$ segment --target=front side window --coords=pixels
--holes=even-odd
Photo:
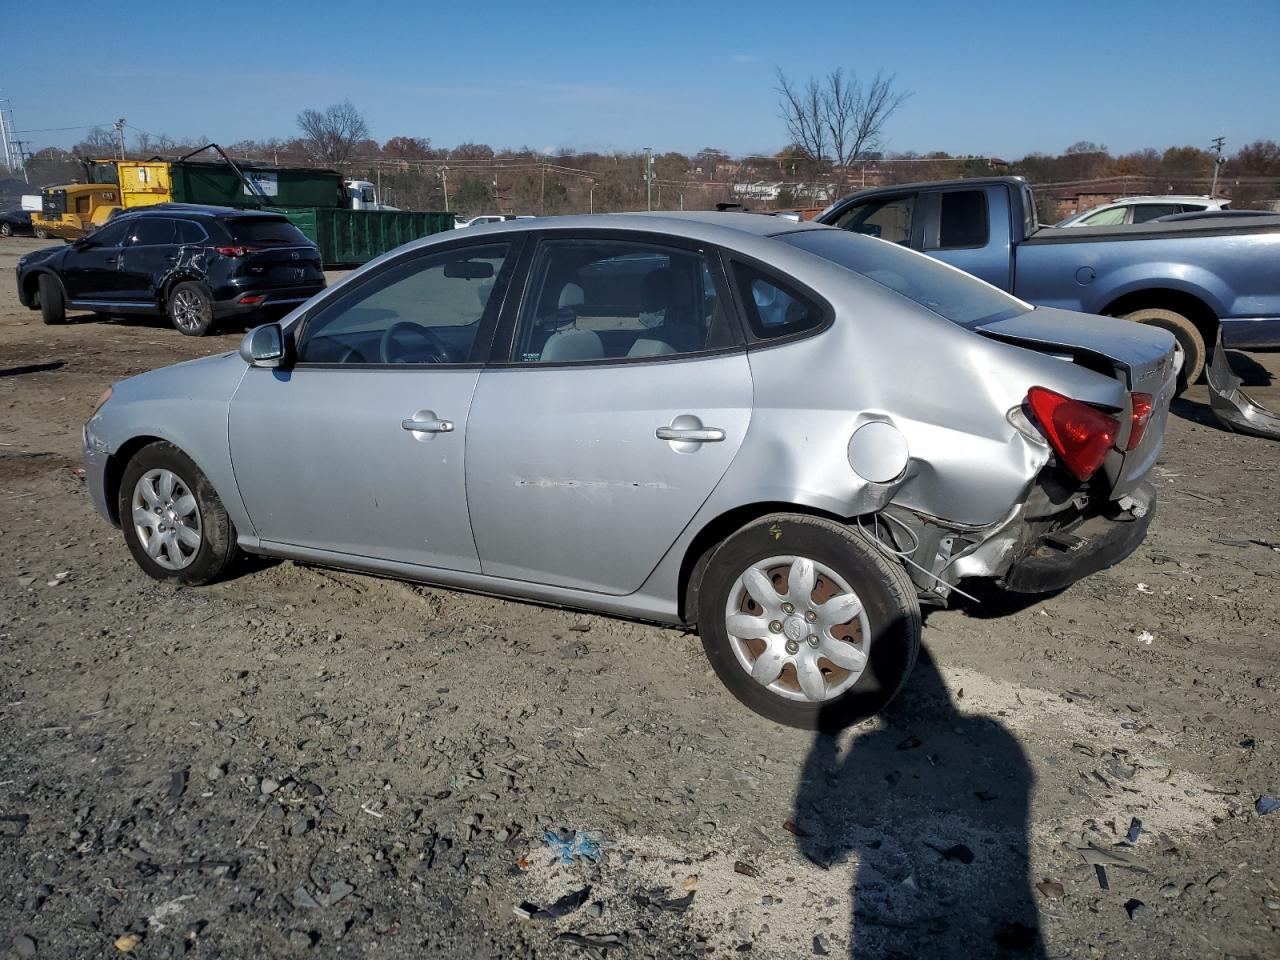
[[[1120,225],[1125,223],[1128,211],[1125,207],[1119,206],[1101,210],[1084,218],[1081,223],[1088,226],[1097,226]]]
[[[947,191],[941,195],[938,249],[947,249],[981,247],[987,244],[989,234],[986,195],[982,190]]]
[[[544,242],[535,258],[517,332],[515,359],[523,363],[550,363],[652,357],[694,353],[733,345],[732,336],[706,258],[699,253],[634,242],[603,240],[552,240]]]
[[[910,243],[915,202],[915,195],[875,200],[857,206],[840,217],[835,225],[843,229],[904,245]]]
[[[128,230],[133,224],[127,221],[106,225],[90,234],[91,246],[110,247],[115,247],[123,244]]]
[[[130,234],[130,243],[135,246],[169,245],[175,243],[175,221],[164,218],[144,217],[135,219],[133,228]]]
[[[381,272],[325,306],[307,320],[298,344],[298,359],[300,363],[347,364],[451,364],[471,362],[478,330],[490,307],[490,297],[509,252],[509,243],[467,247],[410,259]]]

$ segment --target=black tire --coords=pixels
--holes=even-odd
[[[54,277],[43,272],[38,278],[38,290],[42,319],[45,324],[60,324],[66,320],[66,311],[64,295],[60,282]]]
[[[158,441],[141,448],[125,466],[118,495],[118,508],[125,540],[135,560],[145,573],[158,581],[186,585],[204,585],[218,580],[240,556],[235,529],[216,492],[204,474],[184,452],[170,443]],[[140,479],[155,470],[171,471],[183,488],[195,496],[200,544],[184,565],[177,569],[168,567],[149,556],[134,522],[134,494]],[[154,529],[149,536],[155,537]]]
[[[192,281],[185,281],[172,286],[167,299],[167,314],[172,324],[179,332],[189,336],[204,336],[213,324],[213,300],[208,290],[203,284]]]
[[[42,240],[48,239],[48,232],[43,228],[35,228],[33,232],[34,238]]]
[[[13,236],[14,232],[11,224],[7,222],[2,222],[0,225],[0,237],[8,238]]]
[[[698,628],[707,655],[715,672],[734,696],[757,713],[780,724],[810,730],[835,731],[877,714],[897,695],[914,665],[919,650],[922,625],[916,589],[900,564],[891,561],[860,531],[826,519],[794,514],[776,514],[757,520],[728,537],[711,555],[698,591]],[[726,608],[742,574],[753,564],[777,556],[805,557],[826,566],[848,582],[863,604],[870,630],[866,668],[848,689],[831,699],[817,702],[789,698],[756,681],[738,658],[725,622]],[[818,597],[824,586],[821,577],[813,596]],[[786,667],[777,682],[790,683],[786,672]],[[833,675],[824,668],[824,680]]]
[[[1178,378],[1177,393],[1181,394],[1188,386],[1199,381],[1203,373],[1207,355],[1206,345],[1203,337],[1194,323],[1182,314],[1163,308],[1146,308],[1125,315],[1124,319],[1161,328],[1172,334],[1177,340],[1183,354],[1183,365]]]

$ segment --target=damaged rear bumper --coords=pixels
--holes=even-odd
[[[1155,512],[1155,492],[1148,487],[1149,493],[1141,511],[1133,510],[1114,517],[1093,515],[1072,526],[1054,531],[1041,537],[1016,554],[1009,568],[999,582],[1008,591],[1023,593],[1042,593],[1063,589],[1084,578],[1119,563],[1131,555],[1144,540]]]
[[[1231,370],[1224,346],[1222,333],[1219,332],[1212,359],[1206,373],[1211,409],[1220,422],[1232,429],[1272,439],[1280,439],[1280,416],[1267,410],[1256,402],[1243,391],[1241,379]]]

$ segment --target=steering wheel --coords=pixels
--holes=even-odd
[[[453,362],[447,347],[433,331],[413,321],[400,321],[391,325],[383,334],[379,343],[379,352],[380,362],[387,364],[401,362],[416,362],[449,363]],[[393,345],[398,334],[410,334],[418,338],[425,346],[425,350],[421,352],[422,360],[408,361],[392,356]]]

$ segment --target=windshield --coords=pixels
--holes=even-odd
[[[896,292],[959,325],[970,327],[1028,312],[1029,306],[988,284],[927,257],[887,242],[853,234],[843,230],[812,229],[797,231],[777,236],[779,240],[833,262]]]
[[[300,230],[285,218],[252,217],[232,220],[228,225],[235,240],[239,243],[250,245],[312,245]]]

